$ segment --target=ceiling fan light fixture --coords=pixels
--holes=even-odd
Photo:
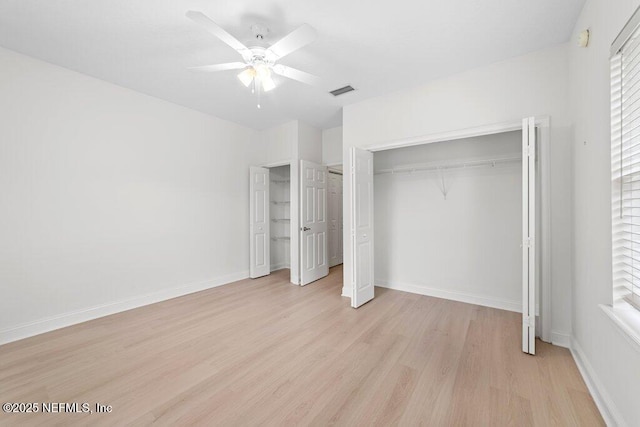
[[[261,78],[262,87],[264,92],[268,92],[273,89],[274,89],[276,85],[275,84],[271,76],[270,75],[265,77]]]
[[[271,73],[271,71],[268,65],[261,63],[255,66],[256,77],[257,76],[260,80],[270,77]]]
[[[256,71],[253,67],[249,67],[237,75],[238,79],[247,87],[249,87],[256,75]]]

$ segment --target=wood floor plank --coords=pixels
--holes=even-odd
[[[380,288],[374,300],[355,311],[341,295],[342,267],[334,267],[328,277],[303,288],[289,284],[287,269],[256,280],[246,280],[147,306],[0,346],[0,398],[1,402],[87,402],[113,405],[111,414],[48,413],[26,414],[0,413],[0,426],[61,425],[409,425],[604,425],[568,350],[538,342],[538,355],[528,356],[520,352],[520,314]]]

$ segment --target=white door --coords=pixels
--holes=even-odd
[[[270,274],[270,239],[269,190],[270,182],[268,169],[259,167],[250,167],[250,278],[256,278]]]
[[[301,206],[300,210],[301,278],[300,284],[303,286],[328,275],[329,270],[327,240],[328,231],[327,208],[327,168],[302,159],[300,171],[300,200]]]
[[[350,235],[352,240],[352,294],[351,303],[352,307],[357,308],[374,298],[374,279],[373,198],[373,153],[353,147],[350,154],[351,191],[352,215]]]
[[[536,286],[536,248],[535,241],[536,231],[535,226],[536,220],[536,135],[535,118],[531,117],[523,120],[523,143],[522,147],[523,191],[523,287],[522,293],[523,297],[523,339],[522,348],[524,353],[535,354]]]
[[[329,181],[328,201],[329,221],[328,229],[329,237],[329,266],[332,267],[343,263],[343,254],[342,235],[343,231],[342,188],[343,182],[342,175],[330,172],[328,175]]]

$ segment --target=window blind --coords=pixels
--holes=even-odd
[[[612,174],[613,278],[615,301],[623,298],[640,310],[640,28],[634,23],[636,27],[633,31],[626,30],[628,37],[611,58],[611,105]]]

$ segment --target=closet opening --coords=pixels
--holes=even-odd
[[[375,285],[519,312],[522,307],[522,130],[497,134],[374,152],[374,226],[375,230],[374,269]]]
[[[328,192],[327,199],[328,221],[328,250],[329,268],[335,267],[343,263],[343,178],[342,165],[328,166]]]
[[[270,240],[270,272],[291,268],[291,189],[290,168],[289,164],[281,166],[270,168],[270,197],[269,202],[271,227]]]
[[[298,234],[294,231],[298,228],[297,170],[293,170],[289,163],[265,167],[250,167],[250,278],[256,278],[268,275],[277,270],[290,269],[290,281],[295,284],[299,283],[297,278],[298,248]]]
[[[328,251],[328,214],[327,210],[328,174],[327,167],[304,159],[296,162],[250,167],[250,225],[250,278],[256,278],[265,276],[276,270],[289,269],[290,282],[295,285],[304,286],[324,277],[329,274]]]
[[[523,352],[535,355],[535,337],[550,333],[550,292],[548,278],[549,216],[541,207],[548,206],[548,166],[546,161],[548,150],[548,119],[537,121],[531,116],[520,123],[452,133],[449,139],[445,135],[407,142],[383,144],[369,149],[351,148],[349,153],[350,167],[345,190],[349,202],[345,238],[346,254],[343,295],[351,296],[351,306],[357,308],[374,297],[374,286],[383,287],[522,313]]]

